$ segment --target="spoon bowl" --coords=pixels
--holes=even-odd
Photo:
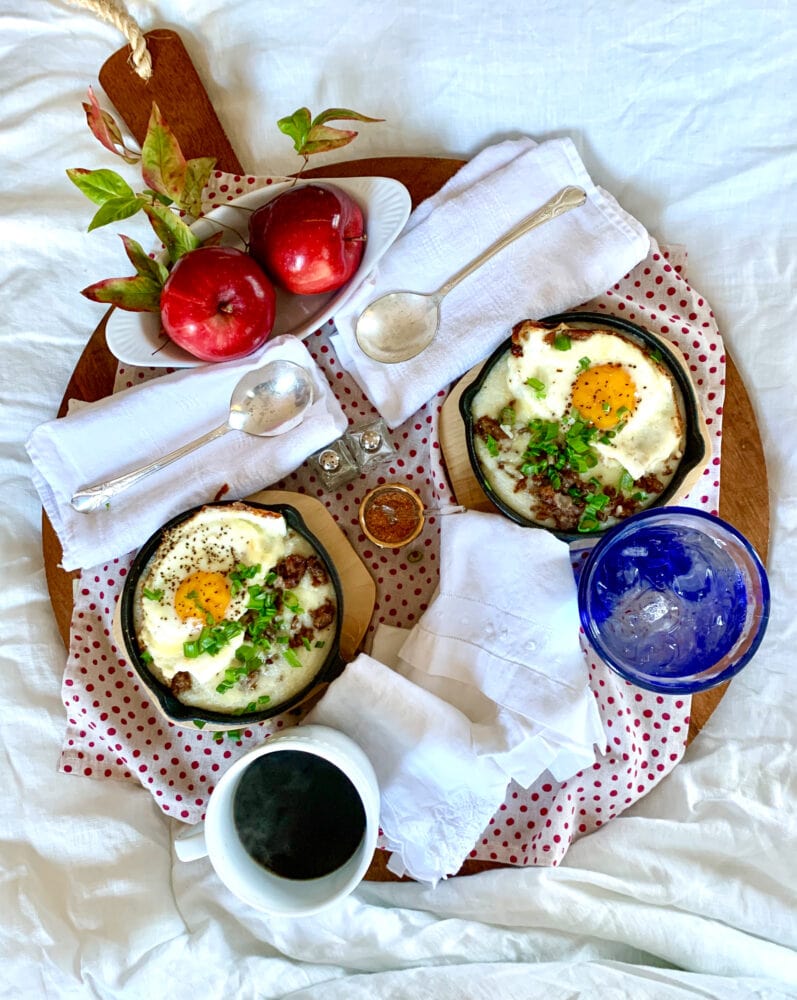
[[[392,291],[379,297],[369,304],[360,315],[355,326],[355,338],[362,352],[374,361],[393,364],[413,359],[430,345],[437,333],[440,323],[440,303],[450,291],[508,245],[532,230],[572,209],[584,204],[587,195],[580,187],[568,186],[560,191],[457,272],[435,291],[427,293],[412,291]]]
[[[296,363],[281,359],[273,361],[244,375],[235,386],[231,398],[228,419],[224,424],[162,457],[146,465],[99,484],[81,488],[71,498],[71,505],[77,512],[88,513],[107,505],[110,499],[152,474],[177,461],[189,453],[232,430],[242,431],[253,436],[275,436],[289,431],[301,422],[314,397],[314,389],[311,376],[305,369]]]
[[[275,436],[286,432],[301,423],[307,408],[313,401],[314,391],[312,379],[306,370],[297,364],[286,360],[277,360],[244,375],[235,386],[231,398],[228,424],[230,429],[241,430],[254,436]]]

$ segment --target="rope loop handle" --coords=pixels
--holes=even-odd
[[[152,60],[142,31],[137,23],[129,14],[120,0],[68,0],[71,4],[89,10],[102,19],[112,24],[124,35],[131,47],[131,53],[130,60],[136,73],[144,80],[149,80],[152,74]]]

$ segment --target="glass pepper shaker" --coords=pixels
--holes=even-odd
[[[345,440],[348,445],[355,460],[363,472],[375,466],[386,462],[395,457],[395,451],[390,440],[388,429],[382,417],[356,426],[349,430],[345,436]]]
[[[343,439],[338,439],[311,456],[309,460],[309,464],[319,477],[327,489],[335,489],[351,481],[360,474],[360,470]]]

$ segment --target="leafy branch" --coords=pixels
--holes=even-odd
[[[330,151],[347,145],[357,137],[358,132],[330,127],[326,123],[330,121],[358,121],[366,123],[382,122],[384,119],[368,117],[350,109],[338,108],[327,109],[313,118],[309,109],[303,106],[289,116],[278,119],[277,126],[282,132],[292,138],[296,152],[304,158],[304,167],[311,155]]]
[[[125,147],[119,126],[110,114],[100,108],[93,90],[89,87],[89,102],[83,104],[89,128],[101,144],[129,164],[140,163],[145,190],[137,192],[115,171],[107,169],[89,170],[78,168],[66,170],[68,177],[98,208],[88,227],[88,231],[129,218],[141,211],[146,215],[157,237],[165,247],[168,266],[151,258],[135,240],[122,234],[125,251],[136,272],[134,276],[102,280],[84,289],[82,294],[94,301],[112,304],[131,311],[159,311],[161,291],[172,265],[182,256],[200,246],[200,241],[180,215],[184,212],[196,219],[202,215],[201,196],[217,161],[210,156],[186,160],[173,132],[165,122],[157,105],[153,104],[146,135],[139,154]]]
[[[125,251],[136,272],[134,276],[105,279],[83,289],[82,294],[93,301],[111,304],[126,310],[159,312],[162,289],[171,268],[182,256],[203,245],[181,216],[185,214],[196,219],[202,216],[202,195],[217,161],[213,157],[185,158],[175,135],[163,118],[157,105],[153,103],[147,130],[140,153],[128,148],[123,140],[121,128],[110,113],[102,109],[91,86],[83,106],[89,128],[102,146],[129,164],[140,163],[145,190],[136,192],[115,170],[74,168],[66,171],[69,178],[98,208],[88,226],[88,231],[129,218],[142,210],[166,251],[166,264],[152,259],[134,239],[121,235]],[[279,129],[294,140],[294,147],[306,164],[309,156],[347,145],[359,134],[355,131],[332,128],[325,123],[333,120],[380,121],[347,109],[331,108],[312,118],[309,109],[301,108],[277,122]],[[221,234],[214,234],[205,243],[217,242]]]

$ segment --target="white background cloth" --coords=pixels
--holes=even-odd
[[[1,117],[0,268],[4,304],[0,462],[4,493],[0,740],[3,775],[0,958],[5,996],[61,998],[220,995],[336,1000],[340,998],[602,996],[724,998],[797,996],[795,895],[797,639],[797,536],[794,290],[797,285],[797,126],[794,7],[791,3],[695,0],[667,6],[642,0],[578,6],[558,0],[542,5],[512,0],[497,9],[469,0],[387,7],[371,0],[264,7],[254,0],[130,3],[145,29],[166,25],[180,29],[242,161],[261,173],[294,169],[291,145],[272,123],[297,107],[349,106],[388,119],[367,127],[345,156],[400,154],[468,157],[500,137],[572,135],[591,175],[662,242],[688,244],[688,276],[714,306],[725,341],[750,390],[764,439],[771,492],[773,617],[765,643],[671,776],[630,811],[573,845],[561,869],[510,869],[444,882],[432,890],[411,884],[365,884],[339,911],[297,922],[265,920],[231,900],[207,865],[174,866],[168,825],[143,788],[62,776],[55,771],[65,722],[59,687],[65,657],[49,606],[40,550],[40,509],[22,444],[33,426],[54,415],[71,371],[102,310],[76,294],[87,283],[115,273],[123,258],[115,227],[86,235],[91,206],[65,179],[65,168],[110,166],[106,155],[85,130],[80,103],[104,60],[123,43],[116,30],[59,0],[21,6],[0,0]]]

